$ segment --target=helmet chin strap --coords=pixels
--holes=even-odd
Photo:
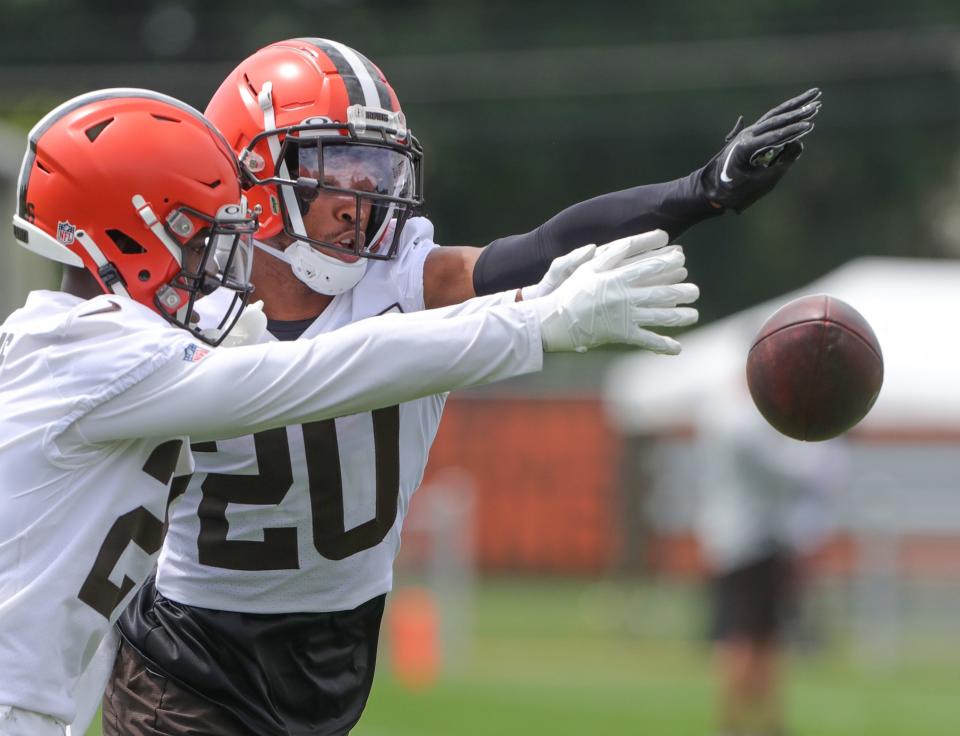
[[[315,292],[326,295],[335,296],[350,290],[358,283],[364,274],[367,266],[367,259],[361,258],[354,262],[346,262],[323,253],[303,241],[296,240],[283,251],[255,240],[254,244],[256,248],[276,258],[289,264],[294,275]]]

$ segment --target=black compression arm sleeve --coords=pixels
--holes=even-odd
[[[659,228],[665,230],[672,239],[691,226],[709,217],[721,214],[723,210],[712,206],[703,195],[699,182],[700,169],[686,177],[664,183],[645,185],[603,195],[572,205],[532,231],[495,240],[484,248],[473,270],[473,283],[476,294],[481,295],[518,288],[539,282],[555,258],[588,243],[602,244],[620,238]]]

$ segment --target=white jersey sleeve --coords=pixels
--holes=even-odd
[[[169,361],[145,379],[77,419],[63,438],[87,445],[132,437],[165,437],[189,435],[192,440],[218,439],[293,424],[356,413],[541,369],[542,345],[535,313],[519,304],[496,307],[474,314],[429,322],[399,314],[387,314],[308,340],[212,350],[197,361],[187,350],[182,361]]]
[[[422,311],[415,313],[415,318],[422,320],[441,320],[477,314],[492,308],[517,303],[516,296],[516,290],[512,290],[483,296],[474,297],[457,304]]]

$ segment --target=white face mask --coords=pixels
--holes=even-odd
[[[334,296],[352,289],[360,280],[364,274],[367,266],[367,259],[361,258],[354,262],[346,262],[325,254],[302,241],[295,241],[283,251],[254,240],[255,247],[289,264],[295,276],[317,293]]]

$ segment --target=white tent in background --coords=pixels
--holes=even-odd
[[[683,354],[675,358],[637,352],[614,363],[609,372],[604,395],[611,417],[627,433],[656,432],[693,428],[698,404],[712,392],[723,391],[741,381],[750,344],[764,321],[782,305],[801,295],[826,293],[846,301],[866,318],[879,338],[885,364],[884,384],[874,408],[857,429],[865,434],[926,435],[948,434],[960,438],[960,262],[893,258],[863,258],[847,264],[806,287],[682,335]]]
[[[885,361],[885,382],[872,412],[843,442],[845,471],[835,485],[830,516],[836,537],[852,540],[848,572],[855,577],[850,604],[856,620],[857,639],[871,659],[895,659],[904,642],[906,619],[923,620],[925,629],[945,636],[954,629],[954,615],[944,615],[946,590],[955,590],[960,559],[960,262],[869,257],[851,262],[806,287],[682,335],[683,353],[675,358],[637,352],[615,362],[608,371],[604,398],[610,417],[624,434],[638,437],[627,446],[642,456],[646,477],[642,491],[649,524],[667,537],[692,533],[710,501],[711,477],[700,471],[698,443],[709,435],[708,408],[724,404],[756,412],[743,386],[748,349],[763,322],[778,308],[798,296],[823,292],[842,299],[862,313],[877,334]],[[815,450],[817,446],[797,442],[797,451]],[[957,610],[960,600],[953,599],[949,610]]]

